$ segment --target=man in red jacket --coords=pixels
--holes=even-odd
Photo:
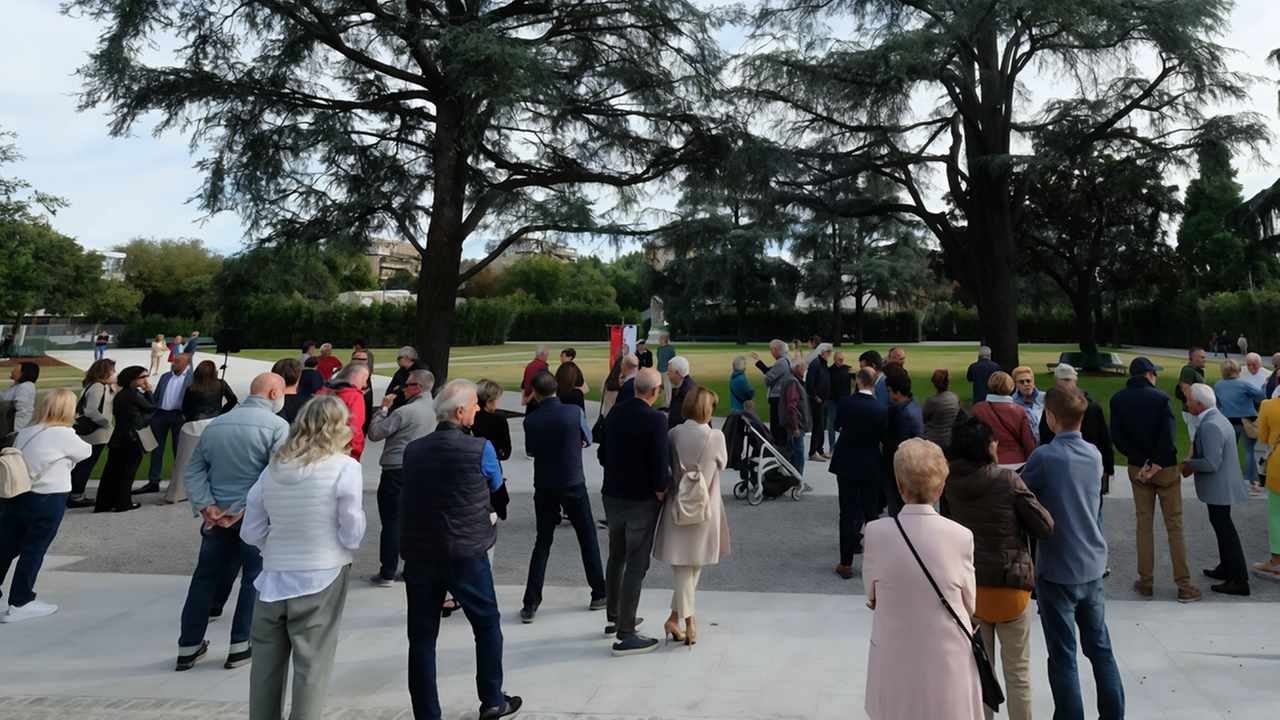
[[[363,391],[370,377],[369,367],[364,363],[353,362],[338,372],[319,394],[333,394],[340,398],[350,411],[350,422],[353,432],[351,456],[358,461],[365,445],[365,435],[363,429],[366,415],[364,395]]]

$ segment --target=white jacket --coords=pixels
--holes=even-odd
[[[50,494],[69,493],[71,489],[71,471],[74,466],[91,455],[91,447],[69,427],[59,426],[33,425],[20,431],[13,446],[21,451],[33,481],[31,492],[39,494]]]

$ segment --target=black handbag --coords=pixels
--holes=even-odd
[[[86,397],[86,393],[83,391],[75,409],[76,415],[73,425],[73,429],[76,434],[81,437],[89,435],[102,428],[98,424],[84,415]],[[106,393],[104,389],[98,410],[99,414],[102,414],[105,404],[105,399]]]
[[[948,611],[970,643],[978,671],[984,704],[994,712],[998,712],[1000,705],[1005,702],[1005,696],[993,669],[980,634],[975,632],[963,622],[945,598],[942,592],[923,563],[897,517],[893,517],[904,540],[935,591],[942,604]]]

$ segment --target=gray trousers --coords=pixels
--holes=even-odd
[[[340,623],[346,599],[350,576],[350,566],[346,566],[328,587],[315,594],[273,602],[256,601],[251,629],[251,636],[254,658],[250,678],[249,720],[281,720],[284,716],[285,696],[290,660],[293,666],[291,720],[319,720],[323,714],[337,649]]]
[[[607,607],[608,620],[617,625],[617,640],[621,641],[635,635],[635,622],[643,581],[649,567],[658,519],[663,504],[655,497],[647,500],[630,500],[604,496],[603,503],[608,525],[609,554],[606,571]]]

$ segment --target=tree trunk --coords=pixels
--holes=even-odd
[[[747,345],[747,304],[744,297],[738,297],[735,301],[735,305],[737,332],[737,345]]]
[[[832,302],[832,342],[834,346],[842,346],[842,326],[841,303],[841,296],[838,292],[834,294]]]
[[[463,242],[461,232],[464,215],[468,160],[458,144],[457,110],[445,107],[441,112],[434,150],[436,172],[432,212],[419,276],[417,315],[419,354],[436,378],[436,388],[442,388],[448,378],[449,360],[454,328],[456,303]]]
[[[855,311],[853,340],[855,345],[859,345],[863,344],[863,324],[865,305],[865,297],[860,288],[855,296]]]
[[[1086,274],[1077,274],[1075,292],[1069,295],[1075,316],[1078,340],[1081,351],[1086,354],[1097,353],[1098,348],[1096,340],[1095,327],[1092,304],[1092,279]],[[1099,369],[1086,366],[1086,369]]]

